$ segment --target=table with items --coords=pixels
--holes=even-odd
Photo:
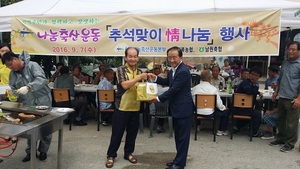
[[[258,100],[260,99],[264,99],[271,100],[272,98],[273,91],[271,92],[268,90],[258,90],[263,93],[263,98],[260,98],[258,95],[256,99]],[[228,105],[228,98],[231,98],[232,96],[232,94],[230,94],[224,90],[220,91],[219,92],[221,98],[225,98],[226,99],[225,104],[227,107]]]
[[[75,110],[68,108],[54,108],[46,106],[25,106],[21,103],[15,102],[4,101],[0,103],[0,107],[2,110],[3,114],[0,119],[0,135],[7,136],[13,136],[27,138],[31,138],[31,155],[30,168],[32,169],[36,168],[36,141],[54,132],[58,131],[58,141],[57,164],[57,169],[63,168],[61,166],[62,152],[63,130],[63,121],[69,114]]]

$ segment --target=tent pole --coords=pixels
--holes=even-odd
[[[0,43],[3,43],[2,31],[1,33],[0,31]]]
[[[0,32],[0,43],[3,43],[2,32]],[[1,5],[2,0],[0,0],[0,8],[2,7],[2,3]]]
[[[269,78],[268,71],[269,71],[268,67],[269,68],[271,61],[271,56],[269,54],[268,59],[267,72],[267,78]]]
[[[60,62],[59,61],[59,55],[56,55],[56,63]]]
[[[153,68],[152,72],[154,75],[155,62],[155,57],[153,57]]]
[[[246,68],[248,68],[249,60],[249,56],[246,56]]]

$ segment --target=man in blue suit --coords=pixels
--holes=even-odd
[[[169,86],[169,89],[167,91],[151,101],[152,102],[164,102],[169,99],[169,109],[173,117],[175,137],[175,141],[177,153],[173,161],[166,164],[168,169],[184,169],[186,163],[189,145],[191,128],[192,128],[192,121],[193,117],[194,105],[192,98],[191,91],[191,77],[189,69],[185,65],[182,60],[183,54],[182,50],[178,47],[174,46],[167,50],[167,57],[169,62],[172,67],[168,74],[167,78],[163,78],[155,75],[151,73],[148,73],[149,78],[153,80],[157,83],[165,86]]]

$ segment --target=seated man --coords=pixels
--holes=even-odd
[[[106,69],[105,65],[99,65],[98,70],[99,68],[99,71],[94,80],[93,83],[95,85],[99,84],[99,83],[104,77],[104,72]]]
[[[249,78],[249,74],[250,70],[251,69],[245,68],[243,70],[242,68],[241,77],[237,77],[233,79],[232,84],[232,86],[233,88],[235,92],[242,81]]]
[[[63,66],[65,65],[61,62],[58,62],[56,65],[56,69],[55,73],[51,76],[50,82],[54,82],[56,78],[60,76],[60,70],[62,66]]]
[[[266,123],[267,131],[267,132],[263,134],[265,135],[260,138],[265,140],[270,139],[274,139],[274,135],[276,134],[276,123],[278,116],[278,108],[274,108],[273,110],[267,110],[264,115],[263,117],[263,121]]]
[[[278,83],[279,77],[278,73],[279,71],[279,66],[277,65],[272,65],[267,69],[269,69],[268,73],[269,77],[266,81],[265,84],[265,90],[268,90],[270,87],[274,92],[276,88]],[[267,110],[271,110],[275,108],[275,103],[276,105],[277,101],[273,102],[272,100],[264,100],[264,105],[263,107],[265,111]]]
[[[276,134],[276,122],[278,118],[278,110],[277,105],[277,101],[276,99],[274,103],[272,100],[264,100],[264,108],[265,112],[263,118],[263,122],[267,123],[266,124],[267,130],[261,138],[262,139],[273,139]],[[278,83],[279,77],[278,73],[279,71],[279,66],[275,65],[271,65],[268,69],[269,69],[268,73],[269,77],[266,81],[265,84],[265,89],[268,89],[270,86],[274,91],[276,88]]]
[[[74,125],[80,126],[84,126],[88,124],[82,120],[82,115],[86,113],[86,110],[87,104],[85,100],[79,99],[75,100],[74,83],[74,78],[70,75],[69,74],[69,69],[67,66],[63,66],[60,70],[60,73],[61,75],[55,79],[54,84],[54,88],[69,88],[70,91],[71,105],[76,108],[77,115],[74,122]],[[58,103],[57,106],[64,106],[64,103]],[[68,120],[64,122],[68,123]]]
[[[236,93],[242,93],[250,95],[254,95],[256,99],[256,96],[259,95],[261,99],[263,96],[263,94],[258,91],[259,89],[259,84],[257,83],[258,79],[262,76],[262,72],[261,68],[255,67],[253,67],[250,71],[249,79],[244,80],[239,86],[236,91]],[[259,137],[263,136],[263,133],[259,132],[259,128],[261,124],[261,115],[262,117],[261,111],[255,109],[252,115],[253,121],[253,127],[252,136],[255,137]],[[247,115],[251,115],[252,111],[253,110],[245,109],[240,109],[242,110],[238,110],[236,114]],[[242,120],[238,120],[237,123],[237,130],[238,130],[247,124],[249,121]]]
[[[114,71],[111,69],[106,69],[104,72],[104,76],[100,82],[99,83],[97,87],[97,89],[108,90],[115,88],[111,82],[113,81],[114,77]],[[102,124],[103,126],[107,126],[111,121],[112,117],[112,113],[108,112],[102,112],[101,115]],[[107,102],[100,102],[100,109],[108,109],[113,107],[115,106],[111,104],[113,103]],[[98,101],[97,94],[96,95],[96,102]],[[98,107],[98,104],[97,105]]]
[[[277,83],[279,76],[278,74],[279,70],[279,66],[277,65],[271,65],[270,67],[269,65],[268,71],[269,69],[268,73],[269,77],[266,81],[265,84],[265,90],[266,88],[267,90],[270,85],[274,91],[275,90],[277,85]]]
[[[82,72],[82,67],[80,65],[76,65],[73,67],[73,71],[72,73],[74,80],[74,84],[81,84],[85,83],[88,84],[89,82],[85,80],[85,77]],[[76,93],[75,97],[77,98],[81,96],[85,97],[86,101],[87,99],[87,104],[90,105],[94,105],[92,106],[96,107],[95,97],[95,93],[89,92],[78,92],[80,93]]]
[[[210,83],[217,89],[219,90],[223,90],[225,85],[225,79],[221,76],[220,75],[220,68],[218,66],[214,66],[213,68],[212,66],[212,78]]]
[[[193,99],[195,103],[195,95],[198,94],[216,94],[217,100],[216,108],[215,110],[211,109],[197,109],[197,114],[205,115],[210,116],[214,115],[214,117],[220,117],[220,123],[219,128],[217,132],[217,135],[221,136],[222,135],[228,135],[228,131],[227,131],[229,119],[229,110],[223,104],[221,99],[217,88],[210,84],[211,80],[211,74],[209,70],[204,70],[201,74],[201,82],[193,88],[192,93]]]

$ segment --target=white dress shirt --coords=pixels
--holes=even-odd
[[[218,89],[209,83],[210,82],[205,81],[201,81],[200,84],[196,85],[192,90],[192,95],[194,103],[195,103],[195,95],[198,94],[216,94],[217,103],[216,106],[219,110],[224,111],[226,108],[223,104],[221,99],[219,93]],[[211,115],[214,111],[214,109],[208,108],[198,108],[197,110],[197,114],[206,115]]]

